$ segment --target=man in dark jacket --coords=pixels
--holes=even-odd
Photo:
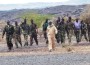
[[[10,24],[10,21],[8,21],[7,24],[4,29],[3,32],[2,39],[6,33],[6,39],[9,52],[10,51],[11,51],[13,47],[12,40],[14,31],[14,27]]]
[[[48,21],[48,19],[46,19],[45,23],[43,25],[43,29],[44,37],[46,40],[46,44],[48,44],[47,33]]]
[[[22,32],[24,36],[25,42],[24,46],[28,46],[28,41],[29,29],[30,29],[28,23],[27,25],[27,21],[26,18],[25,18],[23,23],[21,24]]]
[[[86,33],[87,31],[87,26],[86,24],[82,19],[81,24],[81,40],[83,35],[86,40],[87,41],[88,41]]]
[[[30,32],[30,46],[32,46],[33,42],[33,37],[36,43],[36,45],[38,45],[37,32],[38,32],[37,27],[38,26],[34,23],[33,19],[31,19]]]
[[[17,22],[16,20],[14,29],[15,31],[14,32],[15,44],[18,49],[18,41],[20,44],[22,48],[21,36],[21,29]]]
[[[73,26],[72,19],[73,18],[69,17],[67,22],[66,23],[66,29],[67,35],[69,42],[70,45],[71,41],[73,30]]]
[[[59,38],[62,45],[64,48],[65,38],[65,23],[63,17],[62,20],[59,24],[57,28],[58,30],[58,36],[61,38]]]
[[[90,41],[90,22],[88,22],[87,25],[88,37],[89,43]]]

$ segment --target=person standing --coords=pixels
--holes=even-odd
[[[50,52],[55,49],[55,34],[57,34],[57,30],[55,26],[53,25],[51,21],[50,20],[48,27],[47,26],[47,31],[48,43],[48,47]]]
[[[81,40],[83,35],[85,39],[87,41],[88,41],[86,33],[87,33],[87,25],[86,24],[82,19],[81,24]]]
[[[21,24],[22,32],[24,36],[25,43],[24,46],[28,46],[28,40],[29,30],[30,28],[28,24],[27,25],[27,21],[26,18],[25,18],[23,23]]]
[[[37,46],[38,44],[37,34],[38,32],[37,26],[34,22],[32,18],[31,20],[30,31],[30,46],[32,46],[33,42],[33,38],[35,41]]]
[[[81,42],[80,41],[80,37],[81,29],[81,24],[78,18],[77,18],[75,22],[74,23],[74,35],[75,33],[77,43]]]
[[[65,40],[65,23],[63,17],[62,20],[59,24],[57,28],[58,30],[58,35],[60,39],[59,42],[61,42],[61,43],[64,48]]]
[[[73,18],[69,17],[67,22],[66,23],[66,31],[69,42],[70,45],[71,41],[71,40],[73,32],[73,26],[72,19]]]
[[[21,36],[21,29],[16,20],[14,30],[15,30],[14,32],[15,44],[17,49],[18,47],[18,42],[19,42],[22,48]]]
[[[3,38],[6,33],[6,40],[9,52],[10,51],[11,51],[13,47],[12,38],[13,38],[14,30],[14,26],[11,25],[9,20],[8,22],[7,20],[7,25],[5,27],[3,31],[2,38]]]

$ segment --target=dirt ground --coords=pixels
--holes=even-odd
[[[7,47],[5,39],[6,38],[2,39],[0,35],[0,56],[12,56],[16,55],[14,56],[18,55],[16,56],[20,55],[18,56],[25,55],[39,55],[52,54],[56,54],[69,53],[90,53],[90,43],[85,41],[84,39],[82,40],[83,41],[78,44],[76,42],[74,36],[72,40],[73,40],[70,46],[68,45],[68,41],[66,37],[65,47],[63,48],[61,44],[59,43],[60,44],[56,43],[56,47],[54,51],[50,52],[49,53],[48,48],[45,42],[45,38],[44,40],[43,35],[42,37],[38,37],[39,43],[39,44],[37,47],[34,41],[33,46],[30,46],[30,45],[26,47],[22,46],[24,47],[21,48],[19,44],[19,48],[16,48],[14,43],[14,39],[13,42],[14,47],[13,50],[11,52],[7,52]],[[29,39],[28,37],[28,41],[31,41]],[[23,42],[23,46],[24,44],[24,41],[21,42]],[[23,39],[23,35],[22,37],[22,41]]]

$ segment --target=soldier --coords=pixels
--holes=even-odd
[[[25,41],[25,42],[24,46],[28,46],[28,41],[29,29],[30,29],[28,23],[27,25],[27,21],[25,17],[23,24],[22,22],[21,26],[23,33]]]
[[[69,45],[71,43],[71,39],[73,31],[73,26],[72,19],[73,18],[69,17],[67,22],[66,23],[66,28],[67,36],[69,41]]]
[[[81,23],[81,40],[83,35],[85,36],[83,37],[87,40],[85,41],[88,41],[86,33],[87,31],[87,27],[86,23],[82,20]]]
[[[74,23],[74,31],[76,38],[77,43],[81,42],[80,41],[80,34],[81,28],[81,24],[78,18],[77,18],[75,22]]]
[[[49,24],[47,28],[47,34],[48,40],[49,44],[48,42],[48,47],[50,52],[55,49],[55,34],[57,34],[57,30],[56,27],[51,23],[53,22],[49,22]]]
[[[6,39],[9,52],[10,51],[11,51],[13,47],[12,40],[14,31],[14,27],[10,24],[10,21],[8,21],[7,24],[4,29],[3,32],[2,39],[4,36],[6,32]]]
[[[32,46],[33,42],[33,37],[36,43],[37,46],[38,44],[37,35],[38,31],[37,26],[34,22],[32,18],[31,20],[30,31],[30,46]]]
[[[61,20],[59,16],[57,20],[56,21],[56,25],[55,23],[56,28],[60,25],[58,24],[62,21]],[[59,31],[55,36],[57,41],[58,44],[60,40],[59,33]]]
[[[90,23],[88,21],[87,25],[88,37],[89,43],[90,41]]]
[[[59,43],[61,41],[62,46],[64,47],[65,39],[65,25],[63,17],[62,20],[59,24],[57,28],[58,30],[58,36],[60,37],[59,40],[60,38]]]
[[[16,48],[18,48],[18,44],[17,43],[19,42],[22,48],[21,36],[21,29],[16,20],[14,29],[15,31],[14,32],[15,42]]]
[[[48,44],[47,34],[46,30],[47,32],[48,23],[48,19],[46,19],[45,24],[44,22],[43,27],[44,37],[46,40],[46,44]]]

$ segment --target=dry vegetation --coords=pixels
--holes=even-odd
[[[90,5],[87,5],[86,9],[82,12],[80,18],[86,22],[86,23],[90,23]]]

